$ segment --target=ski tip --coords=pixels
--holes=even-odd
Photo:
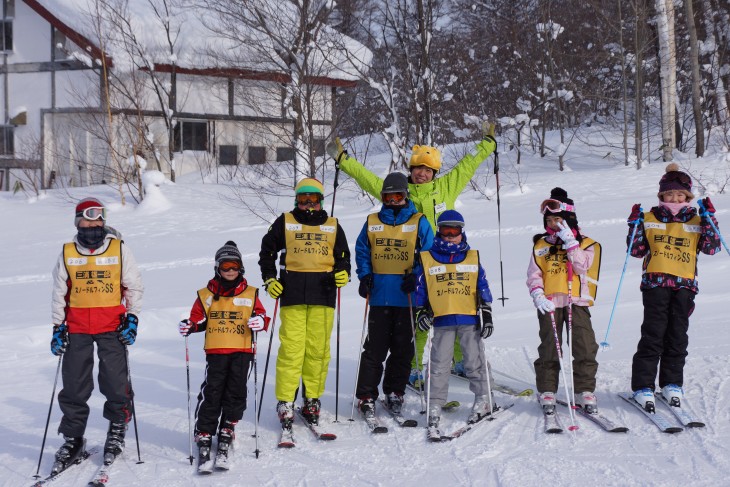
[[[706,426],[706,424],[702,422],[698,421],[693,421],[688,423],[685,425],[691,428],[701,428]]]
[[[401,427],[416,427],[418,426],[418,422],[417,421],[412,419],[409,419],[402,422]]]
[[[319,439],[329,441],[337,439],[337,435],[332,433],[323,433],[319,435]]]
[[[568,427],[569,432],[570,431],[576,431],[580,428],[579,427],[578,425],[572,425]]]
[[[608,431],[612,433],[625,433],[629,431],[629,428],[625,427],[616,427],[609,430]]]
[[[683,431],[683,428],[679,427],[669,427],[663,430],[666,433],[673,434],[678,433]]]
[[[372,433],[377,434],[381,434],[388,433],[388,428],[384,426],[378,426],[374,428],[373,427]]]
[[[278,448],[293,448],[295,447],[295,443],[291,442],[285,442],[287,441],[278,443]]]

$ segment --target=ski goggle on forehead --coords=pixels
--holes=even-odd
[[[82,217],[87,220],[93,221],[101,219],[102,221],[106,221],[106,208],[102,207],[91,207],[84,209],[81,213]]]
[[[301,205],[316,204],[321,203],[322,195],[318,193],[301,193],[296,195],[296,202]]]
[[[406,199],[407,197],[406,193],[402,192],[393,192],[391,193],[382,193],[382,201],[385,203],[399,203]]]
[[[549,213],[559,213],[563,211],[571,212],[575,213],[575,206],[557,200],[551,199],[547,199],[541,203],[540,208],[541,213],[545,215]]]
[[[440,226],[438,231],[441,236],[448,237],[456,237],[462,234],[462,228],[453,226]]]

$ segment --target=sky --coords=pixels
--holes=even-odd
[[[142,465],[138,461],[133,429],[128,432],[126,451],[113,468],[109,486],[320,485],[388,486],[393,485],[522,485],[582,483],[592,485],[721,485],[730,466],[730,414],[726,406],[730,398],[730,342],[727,331],[727,275],[730,256],[725,249],[715,256],[699,256],[700,291],[690,323],[689,355],[685,372],[686,403],[708,427],[672,435],[664,434],[616,395],[629,389],[631,358],[636,348],[642,316],[639,259],[629,259],[608,341],[611,348],[600,351],[597,393],[600,411],[631,430],[624,434],[607,433],[579,417],[577,432],[546,436],[537,400],[494,393],[497,403],[515,405],[496,420],[449,443],[427,444],[425,428],[399,429],[383,410],[378,415],[391,432],[372,436],[359,416],[349,421],[365,302],[357,295],[357,278],[343,289],[341,302],[339,384],[335,383],[337,330],[332,336],[333,358],[323,400],[322,426],[339,437],[333,442],[318,442],[300,422],[295,422],[296,449],[277,450],[279,424],[275,413],[274,366],[279,340],[274,336],[260,423],[254,424],[253,377],[249,383],[249,406],[238,426],[232,470],[201,478],[190,465],[184,340],[177,333],[177,322],[188,314],[198,290],[213,276],[213,253],[228,240],[234,240],[242,251],[247,278],[252,286],[262,286],[257,262],[261,239],[270,224],[242,208],[227,185],[204,182],[195,173],[153,189],[144,204],[121,206],[113,188],[103,186],[47,191],[39,197],[0,192],[0,361],[4,371],[0,378],[0,486],[30,485],[37,466],[58,360],[49,352],[51,273],[63,243],[72,239],[74,201],[86,196],[100,197],[109,207],[109,224],[121,231],[138,262],[146,288],[137,342],[130,348],[130,365],[136,403]],[[658,183],[666,165],[656,152],[642,170],[624,166],[616,153],[596,141],[605,136],[617,143],[619,135],[596,125],[574,141],[565,153],[566,171],[558,172],[556,159],[525,155],[518,168],[514,151],[500,152],[500,221],[499,225],[491,156],[472,181],[481,192],[469,190],[459,198],[457,209],[464,214],[469,242],[479,252],[495,298],[509,298],[494,305],[494,335],[484,342],[498,382],[520,388],[535,384],[532,363],[537,356],[538,323],[525,281],[533,235],[543,231],[539,205],[556,185],[563,187],[574,200],[582,232],[604,245],[597,304],[590,310],[598,341],[603,341],[625,259],[626,219],[633,203],[642,203],[645,209],[656,204]],[[715,193],[728,179],[728,153],[714,146],[701,161],[676,152],[676,160],[712,193],[721,231],[727,227],[730,197]],[[351,250],[368,214],[378,209],[346,177],[338,190],[334,212],[346,232]],[[442,417],[443,430],[451,431],[464,424],[473,399],[464,382],[452,379],[449,397],[462,402],[462,407]],[[101,414],[103,398],[96,389],[90,401],[92,410],[86,433],[88,447],[103,446],[107,425]],[[192,403],[204,375],[203,335],[189,338]],[[55,434],[61,414],[54,399],[40,473],[47,474],[62,439]],[[53,484],[59,487],[85,485],[102,462],[97,454]],[[417,395],[406,394],[405,415],[425,425]],[[383,177],[387,172],[388,154],[369,154],[365,164]],[[260,392],[270,334],[261,334],[257,380]],[[291,194],[269,201],[281,212],[291,210]],[[330,211],[333,173],[327,172],[325,208]],[[271,315],[275,302],[263,294],[263,304]],[[446,168],[456,162],[445,147]],[[356,154],[365,141],[348,142]],[[254,456],[256,428],[260,457]],[[558,146],[557,134],[550,134],[550,143]],[[500,284],[500,265],[504,271],[504,289]],[[564,422],[568,422],[567,409],[560,409]]]

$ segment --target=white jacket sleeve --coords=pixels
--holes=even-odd
[[[123,243],[121,247],[122,253],[122,277],[121,281],[122,285],[125,289],[124,291],[125,305],[128,312],[139,316],[141,310],[144,288],[141,275],[135,259],[129,247]]]
[[[65,265],[63,251],[62,251],[57,261],[52,273],[53,288],[52,295],[52,324],[60,324],[65,321],[66,313],[66,295],[68,291],[68,274]]]

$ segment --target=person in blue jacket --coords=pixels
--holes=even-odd
[[[476,396],[468,422],[473,424],[496,409],[490,390],[489,372],[482,341],[492,335],[493,327],[491,307],[492,297],[484,269],[480,263],[478,251],[470,249],[464,230],[465,223],[462,215],[453,209],[442,213],[437,220],[438,231],[430,249],[420,254],[420,264],[416,268],[417,288],[415,296],[416,320],[420,329],[425,331],[434,326],[430,352],[429,399],[429,430],[438,428],[442,406],[446,402],[454,342],[458,336],[464,357],[464,369],[470,384],[470,389]]]
[[[359,294],[369,300],[368,333],[361,356],[356,392],[360,411],[367,417],[375,415],[375,401],[378,397],[378,387],[382,379],[382,387],[385,398],[385,406],[400,415],[414,351],[413,309],[408,295],[416,290],[416,279],[412,272],[418,253],[429,248],[433,240],[433,232],[427,218],[416,210],[414,203],[410,200],[407,175],[394,171],[386,177],[382,185],[381,196],[382,206],[379,212],[370,214],[360,233],[356,243],[356,255],[357,273],[360,281]]]

